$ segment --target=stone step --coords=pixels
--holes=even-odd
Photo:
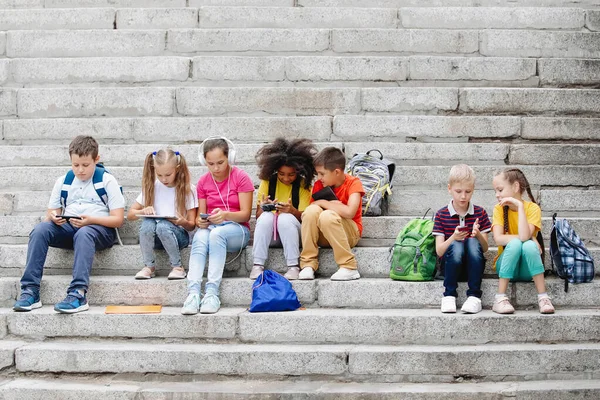
[[[16,349],[24,344],[23,342],[12,341],[2,340],[0,343],[0,370],[14,365],[15,364],[14,355]]]
[[[0,10],[0,30],[4,31],[17,30],[38,30],[67,29],[71,30],[88,29],[113,29],[115,18],[115,10],[108,8],[90,8],[86,9],[40,9]]]
[[[328,146],[334,146],[344,150],[349,158],[358,153],[363,153],[369,147],[382,149],[387,159],[406,165],[421,165],[467,163],[471,165],[482,164],[492,164],[505,165],[506,161],[510,164],[533,165],[583,165],[596,164],[600,157],[600,144],[572,144],[566,143],[548,144],[526,143],[415,143],[357,142],[342,143],[329,141],[315,143],[319,150]],[[70,166],[70,160],[67,144],[49,144],[29,146],[18,145],[0,146],[0,167],[37,166]],[[104,164],[122,167],[143,165],[146,155],[160,147],[156,144],[143,144],[117,145],[101,145],[101,159]],[[237,153],[236,164],[256,164],[255,154],[265,143],[241,143],[236,145]],[[188,166],[198,166],[197,154],[200,148],[200,144],[180,144],[173,147],[185,156]]]
[[[236,142],[268,142],[286,132],[287,138],[304,137],[317,141],[363,142],[368,141],[402,142],[419,141],[465,142],[471,139],[481,140],[506,139],[541,140],[598,140],[597,132],[600,128],[600,118],[492,116],[352,115],[339,115],[332,118],[328,116],[282,117],[226,117],[180,118],[176,117],[162,118],[63,118],[41,119],[10,119],[0,120],[0,125],[4,125],[4,141],[9,144],[54,143],[69,144],[71,138],[85,131],[92,131],[101,144],[136,143],[198,143],[206,136],[225,136]],[[197,132],[204,132],[201,138]]]
[[[111,117],[223,116],[272,114],[285,116],[312,115],[335,115],[369,113],[441,114],[448,112],[461,111],[467,113],[565,114],[596,115],[600,113],[600,90],[594,89],[436,88],[337,88],[231,87],[152,87],[130,88],[96,88],[8,89],[3,93],[5,98],[4,115],[16,115],[20,118]]]
[[[25,345],[15,351],[16,370],[20,372],[83,373],[137,373],[142,364],[146,373],[189,375],[216,375],[262,377],[317,375],[344,377],[367,381],[376,377],[396,382],[409,378],[417,382],[428,382],[432,377],[448,381],[457,375],[477,376],[484,380],[524,380],[541,376],[545,378],[588,375],[590,380],[599,367],[600,345],[595,343],[585,344],[581,343],[556,345],[542,344],[494,344],[463,346],[427,346],[311,345],[310,347],[297,345],[229,344],[151,344],[135,341],[119,342],[58,341]],[[93,363],[84,360],[98,360]]]
[[[293,281],[293,286],[302,305],[308,307],[372,309],[377,308],[439,308],[443,290],[443,281],[417,282],[392,281],[388,278],[364,278],[348,282],[336,282],[325,278],[312,281]],[[181,307],[187,295],[187,284],[186,280],[170,281],[163,277],[156,278],[146,281],[139,281],[130,276],[96,276],[91,278],[88,296],[91,305],[112,305],[116,304],[133,305],[159,304],[165,306]],[[564,281],[554,277],[548,277],[546,281],[547,289],[555,306],[561,308],[581,308],[600,307],[600,283],[594,282],[569,286],[569,291],[564,293]],[[223,307],[248,307],[251,302],[253,280],[246,278],[224,278],[220,290],[220,296]],[[55,304],[64,299],[68,285],[71,280],[71,275],[46,275],[41,286],[41,301],[45,304]],[[537,295],[532,282],[524,283],[510,283],[508,292],[515,307],[537,309]],[[2,277],[0,281],[0,307],[12,307],[19,294],[19,277]],[[482,284],[482,303],[484,308],[491,308],[497,290],[498,280],[485,278]],[[465,301],[466,283],[459,283],[457,303],[461,304]]]
[[[128,399],[133,400],[139,396],[162,396],[166,398],[177,396],[181,398],[202,398],[216,396],[220,399],[245,399],[258,398],[268,400],[275,400],[283,397],[298,397],[309,400],[334,400],[342,397],[348,400],[359,400],[363,399],[386,400],[396,398],[409,398],[415,400],[424,400],[434,398],[441,400],[455,400],[459,395],[461,400],[477,400],[509,395],[534,400],[558,399],[567,396],[572,400],[598,397],[600,393],[600,384],[593,380],[586,380],[506,382],[455,383],[451,385],[444,383],[369,383],[295,380],[288,377],[284,382],[249,380],[227,380],[227,385],[223,385],[223,381],[182,382],[162,382],[158,383],[120,380],[114,381],[99,382],[97,378],[70,380],[62,377],[59,387],[54,380],[45,380],[30,378],[13,378],[0,386],[0,393],[7,400],[33,399],[56,400],[83,398],[87,400],[105,400],[109,398]]]
[[[430,0],[426,1],[418,0],[298,0],[298,6],[303,7],[363,7],[370,8],[375,7],[379,8],[418,7],[480,7],[482,6],[489,7],[497,6],[506,7],[595,7],[600,6],[600,0]]]
[[[149,56],[220,52],[312,52],[356,53],[361,52],[427,54],[457,54],[502,57],[600,58],[599,32],[580,31],[502,30],[404,29],[342,28],[338,29],[292,28],[283,29],[271,28],[218,28],[214,29],[145,29],[33,30],[11,31],[6,32],[6,56],[10,58],[31,57],[90,57]],[[594,20],[590,25],[595,30],[597,25]]]
[[[502,343],[595,341],[600,333],[600,312],[596,310],[559,310],[551,317],[542,315],[536,310],[518,312],[512,315],[498,315],[487,309],[476,315],[454,314],[443,314],[437,309],[379,309],[373,310],[345,309],[309,309],[282,313],[250,313],[242,308],[223,308],[217,314],[182,317],[178,307],[163,307],[160,314],[134,315],[106,315],[102,307],[93,307],[87,312],[75,315],[78,330],[63,322],[64,318],[49,306],[45,306],[41,309],[28,313],[16,313],[8,309],[5,314],[6,322],[2,321],[12,338],[17,337],[21,339],[95,337],[102,338],[136,338],[214,340],[226,340],[230,343],[293,343],[340,344],[344,343],[361,344],[470,345],[494,343]]]

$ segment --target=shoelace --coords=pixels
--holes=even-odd
[[[184,305],[186,307],[190,306],[192,303],[193,302],[199,302],[195,299],[197,299],[197,296],[192,296],[187,299]]]
[[[218,300],[218,298],[215,294],[209,293],[205,295],[201,303],[204,304],[210,300],[210,299],[215,298]]]

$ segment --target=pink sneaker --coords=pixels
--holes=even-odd
[[[493,312],[500,314],[510,314],[514,313],[515,309],[514,308],[510,303],[508,297],[503,297],[499,299],[495,299],[492,309]]]
[[[552,314],[556,311],[549,297],[544,297],[538,300],[539,310],[541,314]]]

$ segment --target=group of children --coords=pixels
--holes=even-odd
[[[202,142],[199,152],[200,163],[209,169],[193,186],[185,157],[171,148],[151,152],[145,158],[141,192],[127,212],[128,221],[142,219],[140,227],[140,247],[144,265],[134,278],[150,279],[156,275],[154,249],[165,249],[172,267],[167,279],[187,279],[187,295],[181,314],[216,313],[220,308],[219,290],[228,253],[241,253],[249,241],[254,186],[249,175],[235,165],[236,153],[234,143],[223,137],[211,137]],[[282,245],[287,268],[286,279],[313,280],[318,267],[318,247],[331,247],[339,270],[331,276],[332,280],[346,281],[360,278],[353,249],[362,235],[362,197],[365,191],[359,179],[345,173],[346,157],[339,148],[327,147],[318,152],[310,139],[278,139],[260,149],[256,156],[261,181],[257,197],[251,278],[255,279],[264,271],[269,247]],[[475,180],[472,169],[464,164],[452,167],[448,188],[453,200],[435,215],[436,252],[445,265],[444,296],[442,300],[442,312],[456,312],[457,283],[461,275],[467,275],[468,285],[467,300],[462,307],[463,312],[474,313],[481,311],[481,284],[488,233],[492,230],[501,255],[496,262],[500,279],[493,310],[499,313],[515,312],[506,295],[509,280],[533,280],[539,293],[540,312],[549,314],[554,310],[545,289],[540,243],[534,238],[541,227],[541,211],[537,204],[521,199],[525,190],[534,201],[527,181],[519,169],[509,169],[497,175],[493,183],[499,203],[495,208],[491,225],[484,209],[471,203]],[[111,247],[124,220],[125,200],[116,179],[99,164],[98,144],[91,136],[77,136],[68,147],[73,171],[57,179],[52,192],[45,220],[34,228],[30,235],[25,272],[21,280],[21,294],[14,306],[14,311],[28,311],[41,307],[40,287],[48,246],[74,249],[73,279],[62,302],[53,308],[60,313],[75,313],[89,309],[86,295],[95,251]],[[189,232],[194,232],[187,275],[181,260],[180,250],[189,245]],[[334,198],[316,200],[312,197],[329,188]],[[202,293],[203,272],[208,263],[207,280]]]

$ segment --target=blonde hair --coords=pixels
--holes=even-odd
[[[148,153],[145,159],[142,181],[142,189],[145,206],[152,206],[154,203],[154,186],[156,178],[155,165],[164,165],[168,163],[174,165],[176,169],[175,174],[176,209],[179,214],[185,217],[187,213],[186,206],[186,200],[189,193],[191,193],[190,174],[186,161],[183,155],[168,148]]]
[[[455,183],[464,182],[468,182],[475,183],[475,175],[473,169],[469,166],[465,164],[459,164],[453,166],[450,171],[449,175],[448,184],[451,185]]]

